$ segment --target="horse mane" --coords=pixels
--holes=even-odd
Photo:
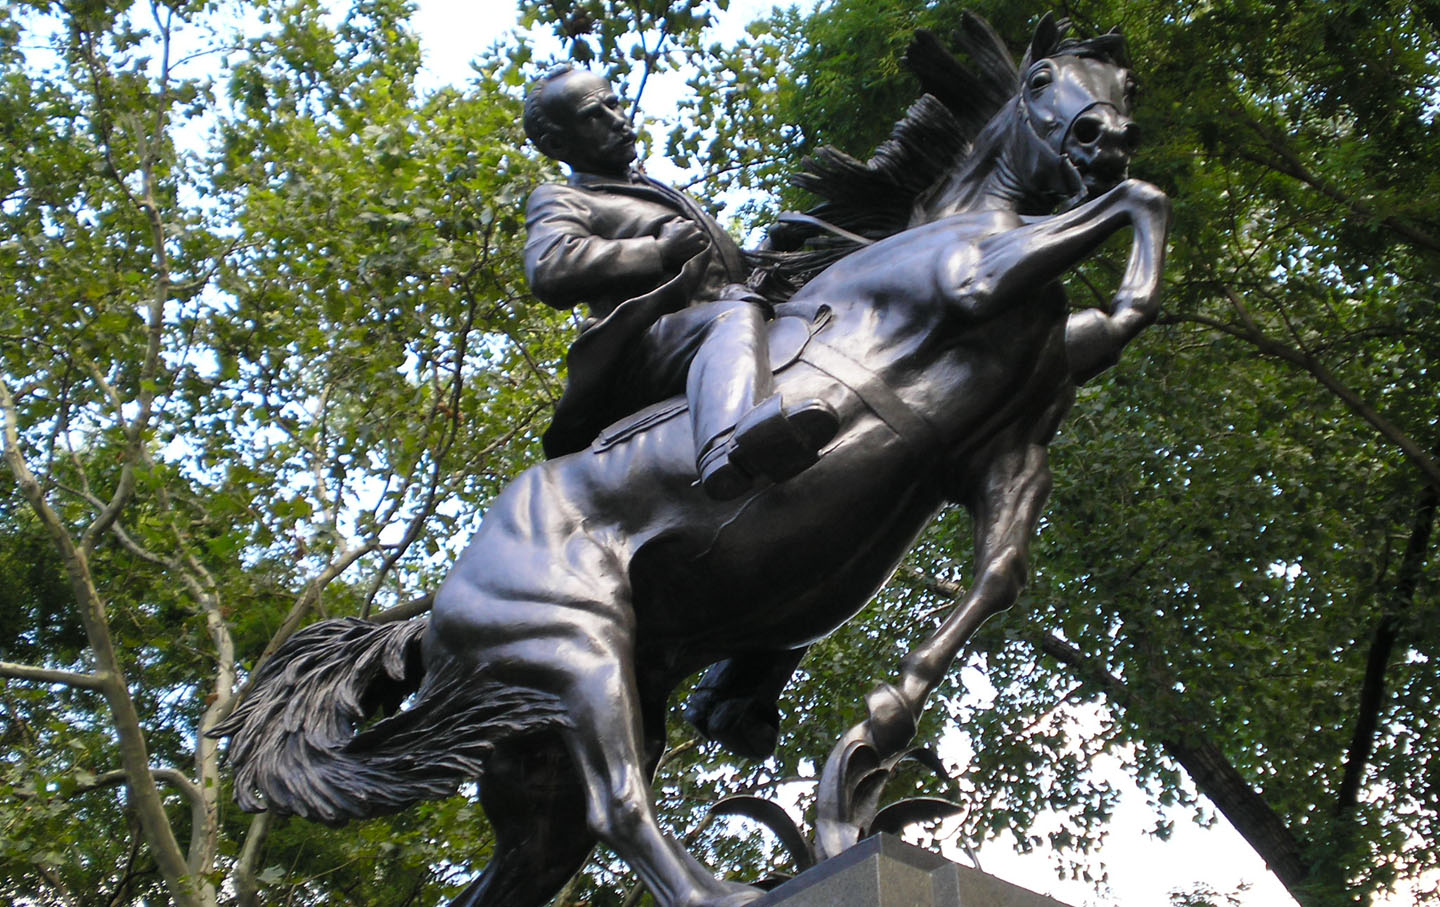
[[[782,213],[762,249],[748,253],[756,272],[750,284],[772,302],[783,302],[819,272],[864,245],[934,219],[938,199],[952,196],[984,175],[1005,137],[999,115],[1014,103],[1022,75],[1036,59],[1061,55],[1095,57],[1125,66],[1123,37],[1117,32],[1086,39],[1069,38],[1070,21],[1046,15],[1039,24],[1019,68],[1003,41],[985,20],[966,10],[949,42],[969,60],[968,66],[948,50],[932,32],[918,29],[902,61],[918,79],[923,92],[866,162],[827,145],[805,160],[790,182],[822,200],[804,214]]]

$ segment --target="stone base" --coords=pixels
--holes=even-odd
[[[880,834],[869,838],[841,854],[818,865],[772,891],[752,907],[1067,907],[1062,903],[965,866],[957,865],[934,853],[906,844],[894,835]]]

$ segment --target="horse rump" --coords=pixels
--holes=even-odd
[[[423,619],[384,624],[349,618],[320,621],[291,636],[257,672],[247,699],[208,735],[231,738],[227,757],[234,770],[236,802],[246,811],[270,810],[281,815],[297,815],[332,826],[398,811],[418,801],[451,796],[463,782],[482,775],[485,758],[499,741],[561,724],[565,712],[556,696],[494,681],[482,667],[454,657],[427,666],[420,645],[429,622]]]

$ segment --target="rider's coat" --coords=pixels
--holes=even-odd
[[[628,373],[622,365],[627,355],[641,346],[641,339],[664,315],[717,299],[727,284],[744,281],[745,271],[740,250],[732,238],[687,195],[636,173],[628,180],[576,172],[568,183],[541,185],[530,195],[527,213],[526,273],[535,296],[553,307],[565,309],[584,303],[591,313],[568,356],[569,381],[543,442],[550,458],[583,449],[603,427],[633,409],[633,393],[616,393],[615,382]],[[656,239],[665,223],[681,216],[698,225],[709,241],[706,249],[689,260],[678,273],[666,270]],[[683,333],[707,330],[706,319],[689,317]]]

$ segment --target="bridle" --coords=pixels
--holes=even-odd
[[[1057,148],[1037,129],[1027,93],[1023,87],[1019,97],[1020,118],[1028,131],[1032,143],[1042,150],[1051,169],[1060,174],[1066,185],[1062,191],[1055,193],[1062,198],[1061,204],[1067,209],[1084,200],[1086,189],[1081,172],[1067,153],[1063,150],[1077,119],[1100,101],[1094,102],[1075,114],[1066,124]]]
[[[1036,125],[1027,90],[1023,86],[1018,98],[1021,117],[1033,142],[1043,149],[1049,163],[1060,173],[1067,184],[1066,189],[1070,194],[1063,199],[1062,204],[1067,209],[1084,200],[1087,192],[1082,174],[1065,149],[1077,123],[1089,112],[1098,107],[1108,107],[1120,114],[1120,108],[1111,101],[1095,99],[1073,114],[1065,124],[1058,146],[1054,146],[1041,134]]]

